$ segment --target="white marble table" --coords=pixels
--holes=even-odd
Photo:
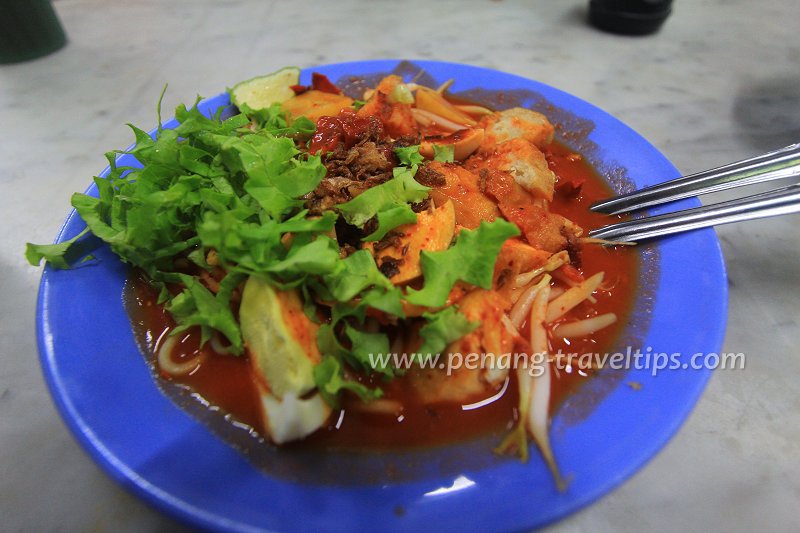
[[[154,103],[165,81],[170,83],[164,109],[200,95],[216,94],[232,82],[288,64],[304,66],[357,59],[400,57],[447,60],[494,68],[529,77],[566,90],[609,111],[643,134],[684,172],[696,171],[800,140],[800,9],[794,0],[727,2],[720,0],[677,0],[674,13],[657,36],[625,38],[599,32],[584,24],[586,2],[478,1],[335,2],[183,1],[104,2],[100,0],[57,0],[55,4],[71,41],[63,51],[31,63],[0,67],[0,209],[3,225],[0,241],[0,498],[0,531],[176,531],[180,526],[136,500],[103,474],[77,445],[56,414],[39,372],[34,335],[34,305],[40,272],[23,261],[24,241],[51,241],[67,210],[70,192],[84,189],[91,175],[104,166],[103,151],[129,144],[125,121],[145,126],[155,124]],[[674,531],[791,531],[800,527],[800,359],[795,342],[800,338],[798,291],[800,272],[800,218],[794,216],[718,229],[729,269],[730,319],[724,350],[747,354],[747,369],[716,372],[691,418],[664,450],[631,480],[595,504],[551,527],[553,531],[645,530]]]

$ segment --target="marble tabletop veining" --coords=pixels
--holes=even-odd
[[[497,69],[542,81],[591,102],[626,122],[660,149],[683,172],[697,171],[800,141],[800,6],[793,0],[676,0],[673,14],[658,34],[633,39],[600,32],[585,24],[587,1],[383,1],[295,2],[224,0],[107,2],[99,0],[57,0],[54,4],[70,40],[65,49],[37,61],[0,67],[0,210],[4,229],[0,237],[0,431],[0,531],[175,531],[183,528],[115,485],[82,451],[59,418],[43,382],[36,352],[34,322],[36,293],[41,271],[23,260],[24,242],[51,242],[68,209],[70,193],[83,189],[105,163],[103,152],[128,145],[132,138],[124,124],[155,125],[155,102],[164,84],[170,83],[163,108],[221,92],[233,82],[291,64],[302,66],[351,60],[400,57],[452,61]],[[692,415],[668,445],[635,476],[594,504],[550,527],[551,531],[796,531],[800,526],[800,357],[795,343],[800,339],[800,232],[798,215],[717,228],[728,267],[729,321],[723,351],[746,353],[745,370],[717,370]]]

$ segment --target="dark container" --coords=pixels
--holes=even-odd
[[[644,35],[653,33],[659,30],[671,13],[672,7],[672,0],[590,0],[589,7],[589,22],[596,27],[609,32],[628,35]]]
[[[20,62],[38,58],[58,50],[66,44],[66,35],[49,0],[0,0],[0,64],[7,64]]]

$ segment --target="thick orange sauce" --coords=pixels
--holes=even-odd
[[[611,312],[615,312],[618,318],[616,323],[585,338],[567,340],[550,336],[551,353],[556,353],[560,350],[564,353],[603,353],[613,348],[633,310],[633,302],[637,287],[639,261],[634,249],[626,247],[609,248],[596,245],[584,245],[581,249],[581,271],[586,278],[600,271],[605,273],[604,280],[595,296],[597,303],[582,303],[568,314],[570,319],[579,319]],[[589,210],[590,204],[613,195],[610,188],[594,171],[588,163],[562,145],[554,142],[545,151],[551,169],[557,176],[559,182],[584,179],[579,196],[570,198],[556,195],[551,205],[551,210],[568,218],[584,229],[584,234],[590,230],[610,223],[609,217]],[[557,406],[588,377],[575,370],[570,374],[563,371],[557,374],[551,394],[551,405]]]
[[[517,416],[517,387],[513,375],[484,406],[474,407],[482,398],[471,399],[467,409],[460,403],[423,404],[412,392],[409,380],[402,377],[388,383],[371,383],[382,387],[388,400],[398,400],[403,407],[401,412],[370,412],[361,408],[355,398],[344,397],[341,411],[334,412],[327,425],[300,443],[292,443],[293,447],[322,447],[340,449],[391,449],[421,447],[460,441],[489,433],[501,434],[515,424]],[[606,248],[595,245],[583,245],[581,249],[581,273],[586,277],[600,271],[606,272],[605,280],[595,295],[598,302],[581,304],[567,315],[574,320],[613,311],[619,317],[616,323],[584,339],[568,340],[550,337],[551,354],[560,351],[579,353],[609,351],[619,336],[631,312],[638,274],[638,258],[632,250],[623,248]],[[203,401],[227,414],[236,422],[250,426],[257,432],[263,434],[258,395],[254,375],[247,357],[215,354],[209,344],[202,348],[208,355],[196,370],[187,375],[174,378],[160,372],[158,377],[189,386]],[[575,180],[583,182],[579,195],[568,198],[556,195],[550,209],[574,221],[586,231],[607,223],[607,217],[589,212],[588,207],[593,201],[610,196],[610,189],[582,158],[558,143],[554,143],[544,151],[549,163],[561,183]],[[158,373],[155,355],[160,342],[175,325],[163,308],[155,303],[157,294],[140,278],[135,275],[128,285],[126,299],[136,335]],[[591,373],[575,370],[555,372],[550,404],[554,410],[564,399],[589,378]],[[190,331],[183,340],[181,352],[191,355],[198,352],[199,333]]]
[[[199,332],[196,327],[185,332],[173,352],[176,360],[195,358],[201,351],[206,358],[189,374],[175,378],[159,369],[156,357],[159,348],[175,324],[169,313],[156,303],[158,294],[141,275],[134,275],[126,285],[124,297],[136,337],[159,378],[189,386],[204,402],[229,414],[237,421],[259,430],[261,427],[259,401],[250,365],[246,358],[216,354],[209,343],[201,348]]]

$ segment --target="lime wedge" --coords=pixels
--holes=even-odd
[[[243,104],[255,111],[270,107],[274,103],[281,103],[296,95],[290,86],[299,84],[300,69],[295,67],[286,67],[273,73],[253,78],[239,83],[229,90],[231,101],[234,105],[241,108]]]

